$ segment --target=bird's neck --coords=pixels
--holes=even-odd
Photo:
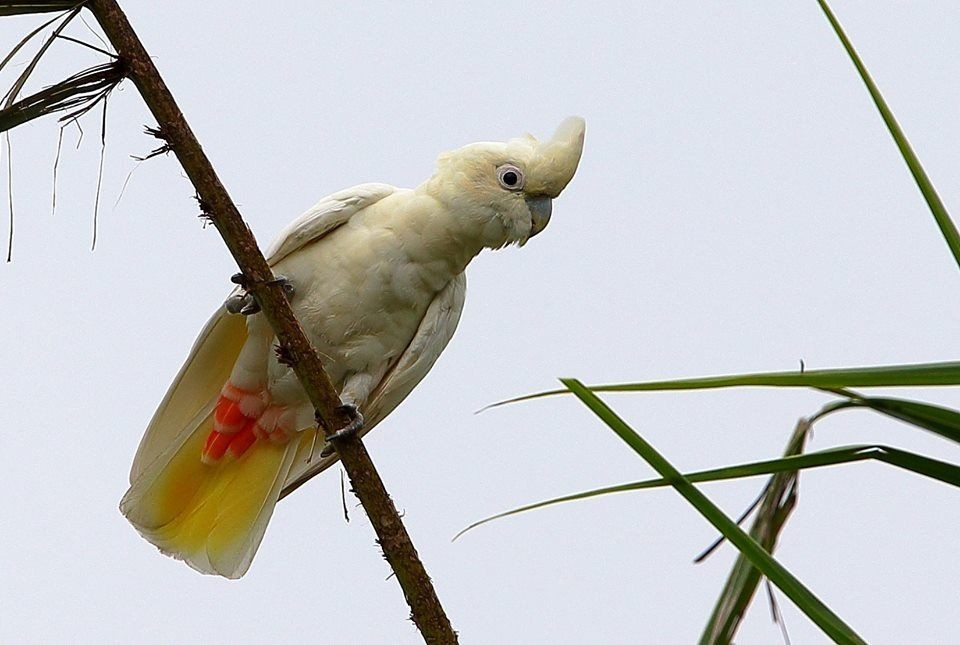
[[[472,214],[441,203],[432,196],[417,189],[409,198],[404,199],[402,207],[398,208],[384,200],[381,213],[370,213],[378,222],[377,227],[389,230],[398,245],[398,249],[423,283],[431,290],[439,291],[455,276],[462,273],[471,260],[484,248],[483,232],[476,224],[477,218]]]
[[[362,212],[361,217],[350,225],[366,229],[363,243],[371,263],[380,262],[389,255],[395,273],[404,275],[412,284],[417,284],[434,293],[444,288],[453,278],[461,273],[484,246],[482,235],[474,224],[475,217],[457,211],[419,189],[399,191]]]
[[[457,258],[461,272],[468,262],[485,248],[498,249],[508,244],[508,227],[492,204],[481,203],[473,197],[470,185],[458,185],[456,181],[446,180],[435,176],[414,190],[419,199],[429,202],[429,207],[416,212],[425,228],[435,233],[430,239],[430,246],[448,257]]]

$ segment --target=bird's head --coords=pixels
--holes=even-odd
[[[549,141],[541,142],[529,135],[505,142],[474,143],[441,155],[438,160],[436,174],[423,186],[429,193],[449,206],[455,215],[465,219],[485,247],[498,248],[515,243],[521,245],[545,228],[550,219],[553,199],[559,195],[575,174],[581,155],[585,130],[584,119],[571,116],[563,122]]]

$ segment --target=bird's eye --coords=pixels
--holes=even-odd
[[[499,182],[503,188],[514,191],[521,190],[524,184],[524,177],[522,172],[517,166],[510,164],[505,164],[497,168],[497,175]]]

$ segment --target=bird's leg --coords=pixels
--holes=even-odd
[[[336,412],[347,416],[349,420],[347,425],[326,437],[327,441],[342,439],[348,436],[354,435],[364,427],[364,419],[357,406],[352,403],[345,403],[336,408]]]
[[[351,374],[346,378],[340,396],[342,404],[336,408],[336,412],[347,417],[349,421],[346,425],[327,437],[328,441],[342,438],[355,434],[364,427],[364,419],[359,410],[359,403],[367,401],[370,394],[375,386],[380,380],[382,376],[382,372],[373,373],[365,371],[359,371]]]
[[[224,303],[228,312],[232,314],[239,314],[247,316],[258,313],[261,309],[260,305],[256,300],[253,294],[249,289],[248,281],[242,273],[238,273],[231,276],[231,281],[240,286],[243,290],[242,292],[232,296]],[[295,291],[293,286],[285,276],[279,275],[264,283],[266,284],[281,284],[284,291],[289,299],[292,297]]]
[[[335,449],[333,445],[329,443],[326,443],[321,451],[319,455],[321,459],[331,456],[335,453]]]
[[[352,404],[344,404],[337,407],[335,411],[344,412],[351,417],[351,421],[343,428],[324,438],[324,444],[319,456],[322,459],[332,456],[336,450],[331,441],[343,438],[357,433],[364,426],[364,420],[356,405]],[[312,461],[315,446],[312,445],[308,462]],[[313,441],[316,442],[316,434]]]

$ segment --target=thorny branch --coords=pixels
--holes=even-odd
[[[351,419],[323,367],[320,357],[305,335],[289,304],[281,284],[276,281],[253,236],[221,182],[152,61],[116,0],[87,0],[83,5],[92,11],[119,57],[108,65],[133,81],[160,127],[150,134],[159,135],[165,143],[151,155],[173,151],[196,190],[198,201],[205,216],[215,225],[242,272],[245,284],[253,294],[274,331],[284,354],[316,409],[319,426],[327,437],[348,425]],[[411,617],[427,643],[457,643],[457,638],[397,511],[359,437],[355,434],[332,440],[352,486],[374,527],[379,543],[401,586],[412,613]],[[49,10],[53,7],[73,7],[71,18],[80,7],[55,0],[39,1],[22,5]],[[0,3],[0,13],[17,11],[18,3]],[[48,106],[52,103],[63,109],[64,98],[43,96]],[[84,85],[87,97],[103,90],[104,86]],[[87,77],[80,75],[69,80],[75,84],[86,84]]]

